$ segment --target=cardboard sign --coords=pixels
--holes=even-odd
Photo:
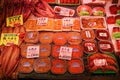
[[[23,25],[23,16],[22,15],[19,15],[15,16],[9,17],[6,19],[6,23],[7,25],[5,26],[10,27],[15,27],[15,25]]]

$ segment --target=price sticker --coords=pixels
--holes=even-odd
[[[15,27],[17,25],[23,25],[23,16],[22,15],[18,15],[16,16],[8,17],[6,20],[7,27]]]
[[[111,47],[111,45],[109,44],[100,44],[100,48],[103,49],[110,49]]]
[[[1,44],[8,45],[8,46],[12,44],[14,44],[18,45],[19,37],[16,33],[2,33],[1,36]]]
[[[48,21],[48,18],[46,17],[39,17],[41,18],[37,18],[37,25],[43,25],[41,26],[46,25],[47,25]]]
[[[59,59],[62,59],[71,60],[72,54],[72,48],[71,47],[67,47],[61,46],[60,49]]]
[[[100,33],[98,34],[102,37],[106,37],[107,35],[107,33]]]
[[[39,57],[39,46],[28,46],[27,49],[27,56],[25,57],[30,58],[35,58]]]
[[[73,26],[73,23],[74,19],[70,18],[63,18],[62,21],[62,25],[65,26]]]
[[[95,66],[106,66],[107,64],[107,63],[106,59],[95,59],[94,62]]]

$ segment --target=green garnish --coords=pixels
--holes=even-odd
[[[80,11],[79,15],[82,16],[86,16],[90,15],[88,11]]]

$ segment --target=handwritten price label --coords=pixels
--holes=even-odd
[[[8,45],[14,44],[18,45],[19,37],[16,33],[2,33],[1,36],[1,44]]]
[[[7,27],[15,27],[15,25],[23,25],[23,16],[22,15],[18,15],[16,16],[8,17],[6,20]]]
[[[107,63],[106,59],[95,59],[94,62],[95,66],[103,66],[107,65]]]
[[[25,57],[30,58],[35,58],[39,57],[39,46],[28,46],[27,49],[27,56]]]
[[[62,21],[62,25],[65,26],[73,26],[73,23],[74,19],[70,18],[63,18]]]
[[[59,59],[62,59],[71,60],[72,52],[72,48],[71,47],[67,47],[61,46],[60,49]]]
[[[37,18],[37,25],[47,25],[48,22],[48,18],[46,17],[40,17],[42,18]]]

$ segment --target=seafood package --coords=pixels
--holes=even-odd
[[[67,70],[66,61],[58,59],[53,59],[51,65],[51,72],[54,74],[65,74],[65,73]]]
[[[59,6],[55,6],[54,9],[55,13],[56,13],[63,16],[74,16],[75,12],[75,10],[73,9],[63,7]]]
[[[92,40],[94,41],[83,41],[82,45],[85,53],[89,54],[94,53],[95,53],[99,50],[98,49],[96,41]]]
[[[80,20],[81,24],[81,28],[84,29],[106,29],[107,28],[106,21],[104,17],[96,16],[88,16],[90,17],[86,16],[81,16]]]
[[[51,50],[51,45],[49,44],[40,44],[40,52],[39,57],[46,57],[50,56]]]
[[[57,4],[60,5],[79,5],[80,4],[80,0],[57,0]]]
[[[100,50],[100,51],[105,53],[106,52],[113,52],[114,50],[114,48],[113,44],[109,41],[100,41],[98,42],[98,46]]]
[[[96,38],[99,40],[109,40],[110,38],[110,34],[109,34],[108,30],[101,29],[97,29],[96,32]]]
[[[32,59],[22,58],[20,61],[18,68],[18,72],[23,73],[31,73],[33,71],[34,59]]]
[[[39,36],[39,32],[35,31],[30,31],[26,32],[25,36],[25,40],[24,38],[25,42],[30,43],[37,43],[38,41]]]
[[[100,53],[94,53],[96,54],[91,54],[87,56],[88,66],[88,70],[93,73],[97,74],[101,74],[102,72],[102,74],[107,73],[118,73],[119,69],[117,61],[115,56],[114,55],[114,54]]]
[[[81,32],[82,39],[85,40],[94,40],[95,38],[95,33],[93,29],[83,29]]]
[[[81,43],[82,40],[81,39],[80,33],[78,32],[68,32],[67,35],[68,39],[68,43],[73,45],[77,45]]]
[[[55,34],[54,32],[53,39],[53,43],[57,45],[63,45],[67,43],[67,33],[63,32],[56,32]]]
[[[39,58],[35,60],[34,65],[34,71],[37,73],[46,73],[50,70],[51,66],[50,58],[46,57],[44,58]]]
[[[78,45],[68,45],[67,47],[65,44],[64,47],[71,48],[72,48],[71,55],[72,60],[73,59],[77,59],[82,57],[83,55],[83,50],[82,46]],[[60,50],[62,46],[63,47],[63,46],[57,45],[53,45],[52,50],[52,57],[57,58],[59,58],[60,54]]]
[[[52,43],[53,37],[53,33],[51,32],[40,32],[39,37],[39,42],[43,44],[48,44]]]
[[[68,67],[68,71],[72,74],[79,74],[84,72],[84,67],[83,60],[81,59],[73,59],[67,62]]]

